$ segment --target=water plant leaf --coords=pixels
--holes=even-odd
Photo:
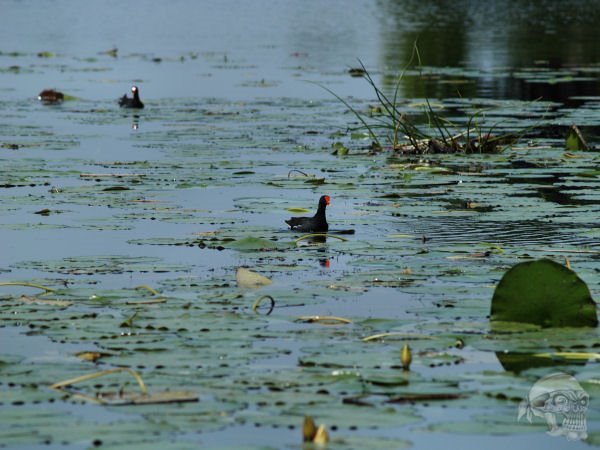
[[[349,153],[349,149],[343,143],[339,142],[335,142],[332,146],[333,152],[332,150],[332,155],[343,156],[347,155]]]
[[[585,282],[578,277],[576,273],[562,265],[548,259],[523,262],[512,267],[503,277],[496,288],[492,299],[491,314],[492,327],[496,321],[505,322],[517,322],[538,325],[544,327],[571,327],[587,326],[595,327],[598,323],[596,311],[596,305]]]
[[[586,151],[590,150],[590,148],[578,127],[575,125],[573,125],[568,129],[565,141],[565,149],[568,151],[576,151],[581,150]]]
[[[242,251],[246,251],[267,250],[277,248],[278,244],[272,241],[256,237],[250,236],[245,237],[241,238],[234,241],[229,244],[229,247],[235,250]]]

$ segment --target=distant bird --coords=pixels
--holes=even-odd
[[[139,91],[136,85],[131,88],[131,90],[133,97],[128,99],[127,95],[123,95],[119,100],[119,106],[127,108],[135,108],[139,109],[144,108],[144,104],[142,102],[139,97]]]
[[[46,89],[40,92],[38,96],[38,100],[46,104],[53,104],[62,102],[64,99],[64,94],[60,92],[53,89]]]
[[[294,217],[284,221],[289,225],[292,230],[303,232],[327,232],[329,227],[326,218],[325,212],[326,208],[330,203],[330,198],[327,194],[320,197],[317,211],[313,217]]]

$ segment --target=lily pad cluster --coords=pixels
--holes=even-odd
[[[46,445],[158,448],[210,445],[232,435],[246,437],[249,447],[264,448],[267,435],[277,447],[301,445],[304,416],[327,428],[330,446],[342,448],[404,448],[414,440],[465,433],[474,439],[485,439],[491,432],[531,437],[545,428],[516,421],[518,406],[536,380],[551,370],[573,373],[592,398],[597,397],[598,331],[594,326],[599,233],[596,226],[599,198],[597,156],[592,152],[566,151],[563,132],[513,144],[503,152],[413,155],[373,148],[370,135],[344,133],[350,116],[339,101],[278,98],[241,103],[214,98],[200,104],[189,99],[164,99],[160,108],[147,107],[138,119],[77,99],[55,108],[9,104],[27,113],[0,127],[1,140],[18,148],[2,147],[3,180],[0,184],[1,230],[8,249],[0,262],[1,280],[27,283],[0,287],[0,342],[11,342],[0,351],[0,430],[3,445],[27,447]],[[548,102],[448,99],[429,103],[464,128],[482,107],[500,134],[518,134],[523,127],[540,122],[548,129],[575,113]],[[283,219],[310,208],[325,191],[334,199],[327,215],[332,229],[355,229],[354,235],[309,239],[288,231]],[[93,380],[88,376],[127,367],[141,377],[149,395],[175,401],[142,405],[139,383],[123,370]],[[402,114],[424,105],[423,98],[403,101]],[[369,112],[371,101],[357,99],[356,109]],[[598,408],[589,408],[588,423],[599,422]],[[538,279],[522,268],[544,266]],[[567,255],[573,271],[562,266]]]

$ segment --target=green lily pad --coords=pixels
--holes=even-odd
[[[518,263],[506,273],[496,288],[492,300],[491,314],[492,326],[496,321],[507,322],[517,322],[538,325],[544,327],[551,327],[584,326],[595,327],[598,323],[595,303],[586,284],[571,270],[560,264],[548,259]]]
[[[268,240],[252,236],[248,236],[237,240],[228,245],[234,250],[243,251],[270,250],[275,249],[281,246],[281,244]]]

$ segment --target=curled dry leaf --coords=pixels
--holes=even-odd
[[[238,268],[236,275],[236,279],[238,287],[245,288],[257,288],[271,284],[272,282],[270,279],[248,269],[244,268]]]
[[[327,444],[329,441],[329,437],[326,426],[322,424],[318,427],[314,438],[313,441],[315,444],[322,445]]]

